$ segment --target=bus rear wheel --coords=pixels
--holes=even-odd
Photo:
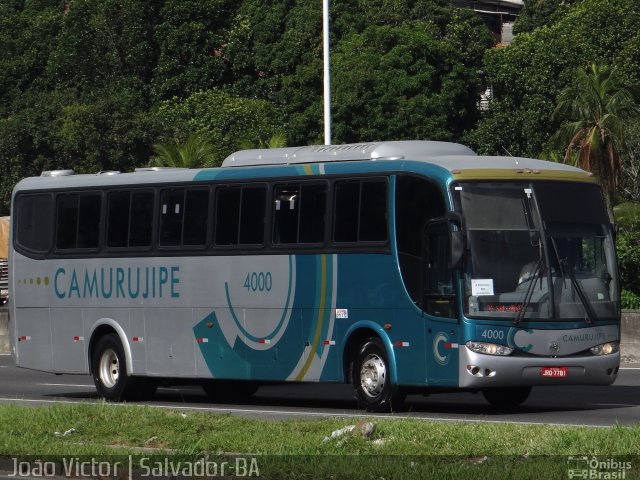
[[[500,388],[486,389],[482,391],[484,397],[491,405],[497,408],[506,409],[514,408],[520,405],[525,401],[526,401],[530,394],[532,389],[531,387],[506,387]]]
[[[380,339],[372,336],[362,343],[356,355],[353,363],[352,378],[355,394],[361,408],[371,412],[388,412],[401,409],[405,395],[401,389],[391,383],[390,370],[386,351]]]
[[[120,340],[117,335],[112,333],[102,336],[97,342],[93,350],[92,357],[92,373],[95,386],[98,394],[107,400],[117,402],[134,399],[137,388],[136,380],[128,376],[124,351]]]

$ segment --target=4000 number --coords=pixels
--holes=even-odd
[[[256,292],[271,291],[272,285],[272,274],[269,272],[251,272],[247,274],[244,283],[244,288],[251,292]]]
[[[499,330],[487,329],[488,330],[484,330],[480,336],[485,339],[496,340],[504,340],[505,336],[505,334],[503,330]]]

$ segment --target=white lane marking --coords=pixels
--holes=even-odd
[[[462,423],[516,424],[521,425],[546,425],[562,427],[610,428],[614,425],[594,425],[574,423],[550,423],[546,421],[533,422],[527,421],[472,419],[445,418],[433,417],[418,417],[414,415],[398,415],[394,414],[384,415],[375,415],[364,413],[352,413],[305,412],[281,410],[265,410],[234,408],[181,406],[175,405],[157,405],[122,403],[112,403],[106,404],[101,401],[94,402],[88,401],[24,399],[0,397],[0,402],[46,404],[98,404],[102,406],[110,406],[114,407],[133,406],[143,408],[152,408],[219,413],[254,414],[265,414],[291,416],[301,416],[335,418],[359,418],[397,420],[416,420],[437,422]]]
[[[58,386],[71,387],[92,388],[95,388],[95,385],[91,384],[74,384],[54,383],[40,383],[37,385],[48,386],[53,386],[60,387]]]

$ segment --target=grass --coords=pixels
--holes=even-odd
[[[621,461],[632,461],[632,468],[624,470],[624,478],[640,478],[640,426],[603,428],[485,423],[432,422],[423,420],[377,419],[374,433],[366,439],[359,431],[328,439],[334,431],[354,423],[358,420],[337,419],[277,421],[249,419],[225,415],[103,403],[63,405],[47,407],[0,406],[0,456],[7,458],[61,459],[70,456],[114,460],[132,455],[137,465],[143,458],[169,459],[173,462],[191,462],[204,458],[218,462],[254,458],[261,478],[364,478],[368,479],[415,478],[485,478],[496,475],[500,478],[567,478],[569,456],[609,462],[603,472],[611,474]],[[617,478],[605,475],[598,478]]]

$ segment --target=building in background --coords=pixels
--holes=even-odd
[[[463,8],[471,8],[481,16],[494,34],[498,45],[506,45],[510,44],[513,38],[513,25],[515,20],[524,6],[524,0],[451,0],[451,4]]]

